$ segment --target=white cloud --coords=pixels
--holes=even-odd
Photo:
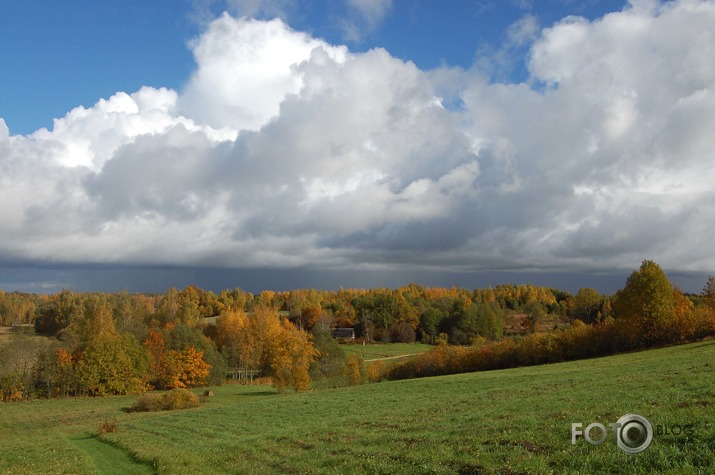
[[[1,117],[0,120],[0,141],[6,141],[9,137],[9,130],[5,122]]]
[[[525,15],[508,27],[506,32],[508,45],[522,46],[531,42],[537,37],[539,30],[539,26],[537,18],[533,15]]]
[[[392,9],[392,0],[345,0],[348,7],[349,15],[340,21],[346,40],[351,41],[358,42],[362,41],[365,36],[375,31]]]
[[[391,8],[392,6],[392,0],[347,0],[348,5],[359,12],[372,26],[382,21]]]
[[[705,148],[715,143],[703,127],[712,127],[715,117],[708,107],[715,88],[715,72],[709,59],[715,52],[715,38],[708,25],[715,21],[715,3],[687,1],[662,4],[643,1],[593,22],[580,18],[568,18],[546,30],[532,48],[530,66],[534,81],[550,85],[543,94],[522,86],[473,84],[463,94],[474,123],[472,133],[484,140],[480,155],[502,155],[498,150],[509,144],[513,181],[540,186],[530,191],[522,186],[518,193],[544,205],[530,205],[525,209],[542,217],[530,223],[530,232],[549,238],[526,247],[533,260],[548,254],[556,264],[562,255],[571,260],[584,255],[591,265],[632,266],[646,256],[658,257],[671,267],[713,269],[715,257],[704,248],[689,245],[691,233],[715,230],[693,217],[693,206],[697,206],[704,222],[712,222],[713,207],[703,204],[712,193],[712,171]],[[585,196],[573,190],[592,190]]]
[[[26,136],[11,135],[0,119],[0,220],[3,224],[0,258],[41,261],[208,265],[243,267],[311,266],[337,268],[378,266],[459,270],[531,267],[569,269],[634,268],[642,258],[653,258],[670,269],[715,269],[715,256],[707,241],[715,232],[712,151],[715,147],[715,38],[710,26],[715,23],[715,3],[692,1],[636,4],[592,22],[572,17],[538,33],[529,57],[530,84],[493,84],[477,72],[448,69],[426,72],[379,49],[357,54],[290,29],[280,19],[267,22],[221,16],[193,44],[197,70],[184,91],[148,88],[129,94],[121,92],[88,108],[75,108],[48,129]],[[528,20],[512,30],[515,43],[532,37],[535,25]],[[459,106],[445,108],[440,97]]]
[[[207,31],[193,43],[193,50],[198,66],[180,101],[179,110],[192,118],[217,128],[228,127],[235,130],[257,130],[278,114],[281,102],[290,94],[296,94],[302,88],[302,79],[293,71],[297,65],[309,59],[314,49],[323,49],[333,58],[343,58],[346,52],[344,48],[333,47],[306,34],[293,31],[278,19],[267,22],[247,19],[236,19],[225,14],[210,24]]]
[[[26,139],[40,150],[53,151],[52,159],[61,165],[70,167],[81,166],[88,167],[96,171],[101,169],[104,163],[112,158],[120,147],[134,141],[136,137],[148,134],[152,135],[164,133],[176,125],[181,124],[191,130],[201,130],[215,141],[227,140],[235,137],[235,131],[225,129],[217,130],[204,125],[198,125],[193,121],[185,117],[176,115],[177,93],[172,90],[145,87],[132,94],[119,92],[108,99],[102,99],[89,109],[80,106],[67,113],[63,118],[55,119],[52,131],[40,129]]]

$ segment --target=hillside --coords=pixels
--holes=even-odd
[[[711,473],[715,469],[712,448],[715,444],[715,341],[711,341],[597,359],[526,368],[366,385],[356,387],[282,395],[265,386],[223,386],[197,410],[147,414],[123,412],[136,400],[136,396],[85,399],[43,400],[3,405],[0,419],[0,473],[107,473],[101,467],[125,465],[149,472],[170,473],[546,473],[651,473],[658,470],[675,473]],[[625,413],[638,413],[649,418],[654,427],[668,428],[692,424],[692,435],[656,435],[649,449],[638,455],[626,455],[610,440],[602,445],[571,444],[571,423],[614,422]],[[89,437],[104,420],[117,420],[120,430],[97,439]]]

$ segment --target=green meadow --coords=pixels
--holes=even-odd
[[[715,473],[715,340],[597,359],[515,369],[392,382],[299,393],[277,394],[271,387],[230,385],[214,388],[215,397],[205,398],[200,408],[162,413],[126,413],[139,396],[30,401],[0,405],[0,473],[16,474],[33,473],[369,473],[541,474],[546,473]],[[576,445],[571,444],[571,422],[610,424],[628,412],[647,416],[657,432],[648,450],[632,456],[621,451],[611,439],[596,447],[579,438]],[[118,431],[97,436],[98,428],[105,421],[117,421]],[[689,435],[673,432],[689,424]]]
[[[366,345],[356,344],[346,344],[341,346],[347,355],[351,354],[355,354],[367,361],[373,360],[393,358],[400,358],[406,355],[413,355],[425,352],[434,347],[430,345],[422,343],[386,343],[384,344],[370,344]]]

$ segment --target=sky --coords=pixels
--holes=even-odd
[[[504,283],[532,283],[574,291],[586,286],[612,294],[644,259],[654,259],[684,291],[698,292],[715,269],[715,166],[715,0],[633,1],[515,0],[511,1],[271,0],[44,1],[3,2],[0,11],[0,289],[55,293],[61,289],[159,292],[193,283],[214,290],[237,287],[252,291],[270,289],[398,286],[410,283],[475,288]]]

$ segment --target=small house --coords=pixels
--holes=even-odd
[[[337,340],[355,340],[355,332],[354,328],[334,328],[331,332],[333,338]]]

